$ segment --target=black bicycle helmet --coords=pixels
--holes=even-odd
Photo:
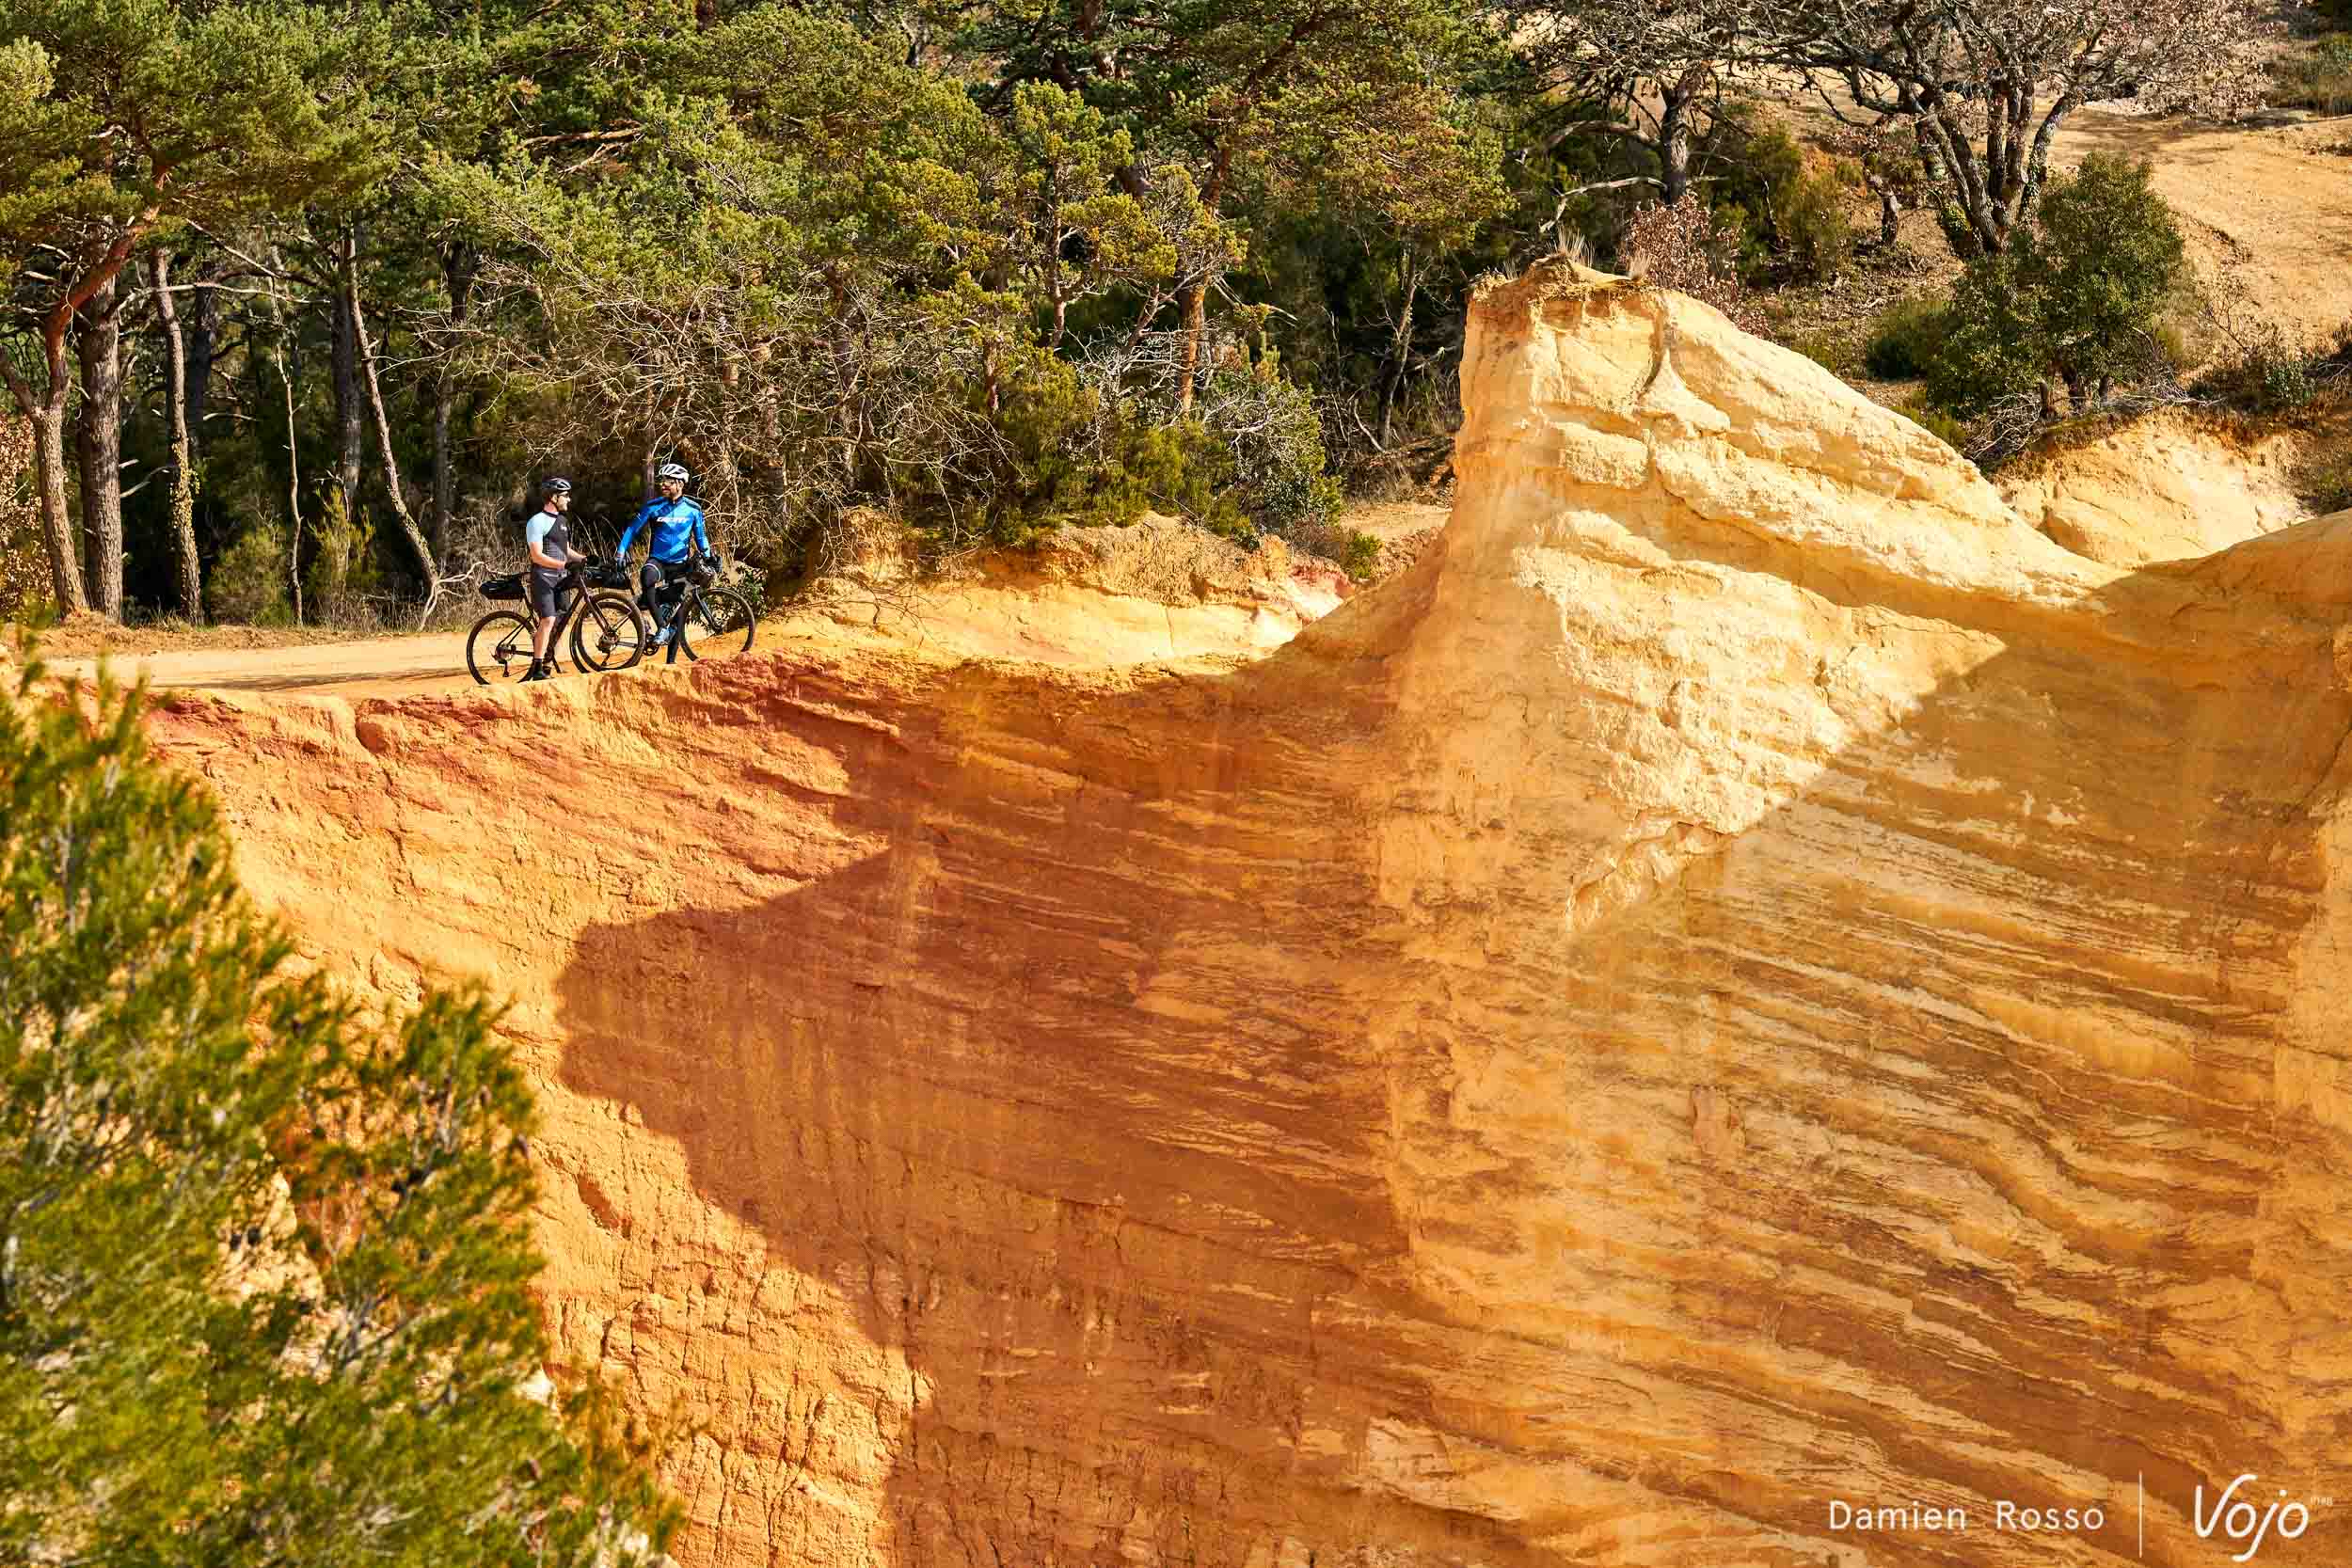
[[[550,477],[542,482],[541,490],[543,495],[569,494],[573,488],[571,482],[564,477]]]

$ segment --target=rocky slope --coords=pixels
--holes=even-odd
[[[2264,1541],[2264,1563],[2336,1561],[2348,1536],[2326,1497],[2351,1430],[2352,1094],[2343,1029],[2352,523],[2306,524],[2201,561],[2128,571],[2059,549],[1923,432],[1682,298],[1556,272],[1490,292],[1472,324],[1455,515],[1412,569],[1263,657],[1058,668],[869,639],[525,693],[366,700],[178,696],[157,733],[229,802],[249,879],[319,958],[392,999],[428,974],[478,974],[516,1000],[506,1023],[545,1079],[548,1307],[565,1349],[700,1429],[671,1467],[692,1510],[689,1563],[1372,1565],[2220,1562],[2242,1547],[2195,1527],[2235,1475],[2304,1504],[2309,1528]],[[1964,1528],[1844,1528],[1839,1507],[1965,1510]],[[2096,1528],[2001,1529],[2001,1505],[2101,1510]]]
[[[2307,436],[2289,428],[2251,434],[2233,420],[2167,409],[2112,425],[2058,450],[2034,454],[2000,471],[1999,487],[2010,505],[2068,550],[2126,567],[2206,555],[2309,519],[2312,511],[2296,492],[2296,474],[2304,460]]]

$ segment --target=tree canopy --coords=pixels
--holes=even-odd
[[[1440,466],[1472,280],[1562,247],[1628,266],[1644,236],[1708,234],[1745,286],[1835,277],[1858,246],[1893,247],[1905,208],[1929,207],[1963,260],[2002,252],[2031,224],[2067,117],[2110,100],[2212,110],[2248,100],[2266,24],[2257,0],[876,0],[833,8],[758,0],[523,6],[512,0],[0,0],[0,371],[31,434],[43,570],[55,603],[295,618],[432,613],[444,589],[511,562],[506,509],[553,469],[581,483],[580,531],[609,539],[662,461],[683,461],[721,532],[762,568],[790,574],[850,512],[879,508],[945,549],[1161,508],[1235,534],[1330,540],[1340,469],[1394,477]],[[1781,112],[1808,105],[1845,123],[1802,146]],[[1849,198],[1878,203],[1877,241],[1857,240]]]

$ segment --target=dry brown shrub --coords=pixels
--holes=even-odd
[[[1737,271],[1739,235],[1693,200],[1669,207],[1653,201],[1637,208],[1628,226],[1621,246],[1629,275],[1651,286],[1677,291],[1717,309],[1745,330],[1756,330],[1760,322]]]

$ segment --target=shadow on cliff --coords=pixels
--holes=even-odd
[[[1360,816],[1332,783],[1380,700],[1378,668],[1280,652],[1243,670],[1101,683],[960,670],[898,706],[903,724],[815,726],[847,786],[798,801],[817,817],[777,896],[589,927],[569,955],[557,987],[564,1086],[626,1107],[680,1148],[700,1198],[761,1237],[763,1263],[822,1288],[812,1326],[774,1329],[791,1382],[873,1410],[888,1468],[869,1505],[886,1521],[873,1546],[890,1563],[1083,1560],[1099,1548],[1235,1566],[1266,1540],[1332,1509],[1362,1521],[1370,1505],[1345,1497],[1298,1512],[1311,1483],[1270,1460],[1313,1402],[1315,1308],[1405,1246],[1380,1172],[1388,1091],[1380,1067],[1332,1042],[1364,1033],[1344,970],[1369,918]],[[766,1521],[725,1528],[768,1542],[771,1558],[818,1507],[787,1479],[834,1470],[825,1505],[854,1520],[863,1463],[811,1421],[802,1430],[738,1433],[775,1465]],[[679,845],[722,829],[707,799],[788,786],[755,757],[736,775],[687,781],[665,833]],[[1494,1528],[1473,1521],[1385,1532],[1458,1531],[1496,1561],[1518,1560]],[[1302,713],[1297,681],[1323,698]]]
[[[1311,636],[1254,667],[1086,692],[960,673],[915,702],[943,718],[928,734],[837,743],[848,789],[822,808],[845,849],[776,897],[590,927],[559,982],[565,1085],[630,1107],[680,1148],[701,1196],[761,1235],[771,1262],[824,1286],[866,1350],[806,1360],[885,1423],[879,1560],[892,1563],[1082,1560],[1114,1553],[1218,1566],[1267,1560],[1270,1540],[1506,1563],[1561,1560],[1555,1541],[1625,1508],[1617,1484],[1822,1544],[1808,1474],[1930,1477],[1993,1497],[2020,1483],[2019,1459],[2172,1494],[2254,1453],[2261,1398],[2211,1363],[2164,1364],[2163,1341],[2190,1320],[2138,1307],[2128,1343],[2110,1333],[2114,1294],[2250,1278],[2250,1243],[2209,1223],[2260,1207],[2265,1109],[2211,1076],[2175,1085],[2040,1049],[2029,1020],[2129,996],[2154,1031],[2206,1031],[2224,1068],[2263,1054],[2264,985],[2308,918],[2288,891],[2313,879],[2311,808],[2352,721],[2341,689],[2307,704],[2308,730],[2246,722],[2249,689],[2324,676],[2325,648],[2270,649],[2244,671],[2175,672],[2130,686],[2078,648],[2022,641],[1930,694],[1894,728],[1857,739],[1766,819],[1516,969],[1499,942],[1461,1006],[1557,1043],[1515,1080],[1466,1022],[1382,1020],[1379,975],[1409,968],[1376,891],[1360,777],[1384,738],[1386,674]],[[1607,1470],[1588,1444],[1550,1451],[1596,1474],[1546,1512],[1488,1517],[1469,1493],[1376,1496],[1343,1465],[1315,1468],[1313,1429],[1341,1402],[1445,1431],[1428,1376],[1374,1329],[1337,1335],[1323,1308],[1351,1295],[1435,1326],[1453,1307],[1410,1292],[1395,1151],[1415,1141],[1457,1182],[1441,1244],[1578,1279],[1605,1322],[1616,1290],[1670,1289],[1693,1324],[1770,1337],[1769,1363],[1833,1370],[1683,1373],[1687,1346],[1625,1335],[1607,1399],[1677,1397],[1801,1410],[1805,1443],[1746,1472],[1735,1451]],[[2121,1124],[2199,1127],[2244,1146],[2245,1181],[2175,1202],[2161,1231],[2116,1240],[2019,1185],[2003,1141],[2079,1151],[2066,1180],[2153,1206],[2173,1178],[2122,1172],[2130,1139],[2091,1157]],[[1885,1188],[1913,1160],[1966,1174],[2099,1265],[2072,1273],[1954,1231],[1959,1199]],[[1677,1275],[1624,1243],[1534,1237],[1540,1202],[1571,1179],[1677,1227],[1696,1272]],[[1724,1248],[1908,1296],[1899,1313],[1779,1295],[1711,1267]],[[1539,1459],[1550,1392],[1498,1386],[1469,1430],[1522,1433]],[[1606,1155],[1624,1131],[1683,1117],[1682,1143],[1655,1168]],[[1834,1375],[1841,1358],[1892,1379],[1903,1402],[1860,1400]],[[1502,1338],[1492,1383],[1565,1354]],[[855,1467],[764,1433],[784,1471]],[[1885,1544],[1891,1561],[1978,1561],[1932,1539]],[[2075,896],[2091,846],[2108,856],[2106,907]],[[2094,821],[2078,816],[2088,766],[2121,783]],[[1941,1416],[2009,1439],[1998,1455],[1932,1431]],[[766,1497],[768,1537],[818,1505],[788,1492]],[[1357,1043],[1384,1031],[1419,1058],[1381,1060]],[[1510,1273],[1464,1322],[1510,1310]],[[2177,585],[2185,568],[2157,567],[2116,589]],[[1541,916],[1507,906],[1465,912],[1489,924]],[[2020,762],[2020,724],[2056,738]],[[2023,892],[1973,888],[1990,865]]]

